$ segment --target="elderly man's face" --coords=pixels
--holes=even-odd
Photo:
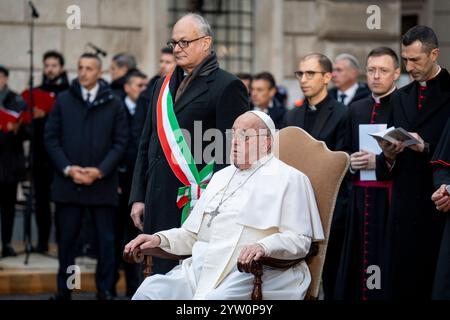
[[[111,78],[112,82],[113,81],[122,77],[126,75],[128,71],[128,68],[125,66],[119,67],[115,61],[111,61],[110,67],[109,70]]]
[[[268,153],[271,142],[270,134],[267,129],[261,129],[261,121],[258,116],[251,113],[245,113],[236,119],[233,126],[232,131],[231,162],[238,168],[244,170],[250,168],[252,164]]]
[[[351,67],[350,62],[346,59],[341,59],[336,61],[333,65],[332,81],[337,88],[341,90],[345,90],[352,86],[353,84],[357,82],[358,76],[358,70]]]
[[[176,64],[188,72],[190,72],[204,60],[211,52],[211,44],[212,40],[210,36],[202,37],[204,36],[200,31],[197,24],[190,18],[185,18],[178,21],[174,26],[171,40],[177,42],[182,40],[191,41],[186,48],[181,48],[179,44],[175,45],[173,52],[175,58]]]

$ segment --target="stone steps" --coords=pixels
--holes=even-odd
[[[58,268],[58,261],[55,254],[56,248],[51,247],[49,255],[45,255],[34,253],[30,253],[28,264],[24,265],[25,257],[25,253],[20,254],[16,257],[9,257],[0,259],[0,295],[22,294],[52,293],[56,292],[56,276]],[[80,267],[81,285],[80,292],[96,292],[95,281],[95,274],[96,260],[86,257],[78,257],[75,264]],[[125,281],[123,272],[121,270],[119,283],[117,289],[119,294],[125,293]]]

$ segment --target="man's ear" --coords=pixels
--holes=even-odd
[[[433,62],[436,62],[438,58],[440,51],[440,49],[438,48],[436,48],[432,50],[430,54],[430,56]]]
[[[206,51],[210,51],[212,48],[212,37],[210,36],[208,36],[204,38],[203,45],[204,43],[203,48],[203,50]]]
[[[399,78],[401,73],[401,69],[399,67],[395,69],[394,77],[394,81],[397,81]]]
[[[332,79],[332,73],[328,72],[327,71],[324,75],[324,81],[327,86],[328,84]]]
[[[278,88],[274,87],[270,89],[270,95],[272,99],[276,94],[277,90],[277,89]]]

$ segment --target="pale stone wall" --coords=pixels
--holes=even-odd
[[[39,84],[41,79],[42,55],[47,50],[54,49],[62,52],[66,60],[66,66],[71,78],[75,77],[77,60],[81,53],[91,50],[85,45],[90,42],[108,52],[108,56],[103,59],[103,68],[105,72],[105,78],[108,78],[107,72],[112,56],[120,52],[128,52],[136,56],[140,66],[144,72],[151,76],[156,72],[160,48],[167,42],[167,9],[164,1],[154,0],[35,0],[34,3],[41,16],[36,20],[35,35],[35,83]],[[26,0],[0,0],[0,42],[2,46],[0,53],[0,64],[4,64],[11,69],[10,85],[14,90],[21,91],[27,86],[29,62],[28,50],[29,46],[29,8]],[[78,5],[81,10],[81,30],[69,30],[66,26],[66,21],[69,15],[66,11],[67,7],[73,4]]]
[[[444,0],[434,0],[432,3],[432,8],[430,8],[431,21],[431,25],[434,29],[437,34],[439,40],[440,50],[440,56],[439,61],[440,65],[448,69],[450,68],[450,35],[449,31],[450,11],[450,1]]]

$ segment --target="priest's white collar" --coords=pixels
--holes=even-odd
[[[426,81],[419,81],[419,84],[424,87],[428,86],[427,85],[427,81],[429,81],[433,79],[441,72],[442,68],[438,65],[438,69],[436,73],[435,73],[433,77],[432,77]]]
[[[375,102],[379,104],[381,101],[381,99],[391,94],[396,90],[396,86],[394,85],[389,92],[386,93],[380,96],[376,95],[373,92],[372,94],[372,98],[373,98]]]

